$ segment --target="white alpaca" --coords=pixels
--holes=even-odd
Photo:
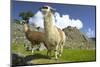
[[[53,20],[53,8],[52,8],[48,6],[45,6],[41,8],[41,10],[44,16],[44,29],[45,31],[46,43],[48,43],[48,48],[51,50],[54,50],[55,52],[55,59],[58,59],[58,56],[61,56],[61,52],[62,53],[65,40],[65,33],[60,29],[56,27],[53,23],[54,23]],[[50,51],[50,52],[51,52],[52,51]]]

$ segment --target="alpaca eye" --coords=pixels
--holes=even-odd
[[[48,9],[48,7],[43,7],[43,9]]]

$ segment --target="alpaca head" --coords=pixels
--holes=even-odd
[[[43,15],[47,15],[49,12],[54,13],[55,11],[56,10],[49,6],[44,6],[40,8],[40,9],[43,14]]]

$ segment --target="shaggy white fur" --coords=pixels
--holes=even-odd
[[[62,52],[63,52],[63,48],[65,41],[65,34],[62,30],[58,28],[54,25],[52,24],[54,23],[52,17],[53,17],[54,9],[48,6],[45,6],[41,8],[41,10],[44,16],[44,26],[46,41],[47,44],[48,42],[48,48],[55,51],[55,59],[58,59],[59,55],[60,57]],[[50,50],[50,52],[51,52],[51,51]]]

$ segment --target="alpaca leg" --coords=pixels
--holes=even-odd
[[[61,56],[63,51],[63,45],[61,45],[60,52],[59,56]]]
[[[47,52],[47,56],[51,56],[51,50],[48,50]]]
[[[56,50],[55,53],[55,59],[58,59],[57,55],[58,55]]]
[[[47,56],[49,56],[49,49],[47,52]]]
[[[34,49],[35,43],[33,42],[31,42],[32,54],[34,53]]]
[[[34,52],[34,48],[32,48],[32,55]]]
[[[58,55],[60,58],[61,54],[61,45],[59,45],[58,49],[59,53]]]
[[[35,50],[33,45],[31,46],[32,50],[32,55],[34,53],[34,49]]]
[[[51,58],[51,50],[48,50],[47,53],[48,58],[49,57],[50,60]]]
[[[60,44],[60,52],[59,56],[61,56],[63,51],[63,44],[64,43]]]
[[[33,46],[32,49],[32,54],[35,53],[36,50],[38,50],[38,45],[37,44]]]
[[[56,46],[55,55],[55,59],[58,59],[58,45]]]
[[[59,57],[61,54],[61,44],[59,43],[57,51],[59,52],[57,53]]]
[[[39,51],[40,51],[41,46],[41,42],[38,46],[38,43],[37,46],[36,50]]]

